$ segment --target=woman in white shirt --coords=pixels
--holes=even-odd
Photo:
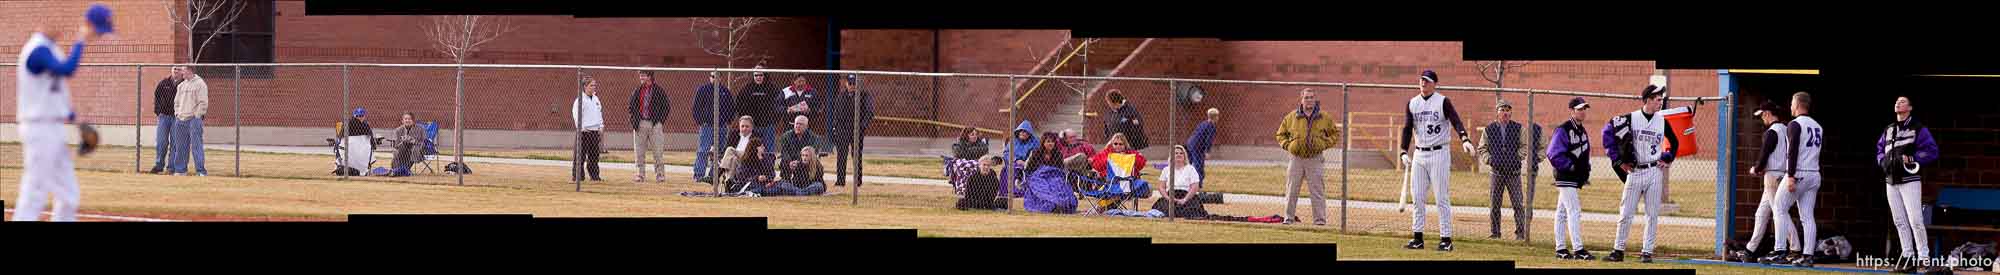
[[[1153,204],[1152,209],[1168,213],[1169,198],[1175,207],[1171,215],[1184,218],[1205,218],[1209,215],[1195,195],[1200,193],[1200,180],[1201,176],[1195,167],[1189,163],[1187,149],[1181,145],[1175,145],[1169,164],[1172,173],[1162,172],[1158,180],[1164,183],[1158,188],[1172,188],[1168,190],[1161,190],[1161,194],[1169,194],[1159,199]]]

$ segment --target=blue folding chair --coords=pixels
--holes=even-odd
[[[1121,163],[1113,162],[1106,175],[1097,175],[1093,172],[1079,171],[1072,171],[1070,177],[1076,183],[1077,191],[1082,197],[1091,198],[1094,202],[1090,204],[1092,213],[1101,213],[1120,204],[1129,202],[1131,209],[1139,209],[1141,199],[1150,198],[1152,190],[1148,183],[1142,179],[1144,174],[1136,171],[1141,167],[1130,163]]]
[[[423,152],[425,159],[421,162],[429,173],[437,173],[430,163],[438,161],[438,151],[436,150],[437,138],[439,129],[435,120],[422,123],[421,127],[423,128],[425,135],[423,147]]]

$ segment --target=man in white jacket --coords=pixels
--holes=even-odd
[[[203,78],[185,67],[176,67],[175,71],[182,79],[175,96],[175,121],[171,132],[176,136],[172,138],[174,148],[170,168],[175,175],[189,175],[206,176],[205,159],[205,150],[203,146],[203,122],[209,105],[208,86]],[[194,173],[189,173],[187,168],[190,157],[193,161]]]

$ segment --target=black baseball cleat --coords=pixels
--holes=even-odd
[[[1653,261],[1652,253],[1648,252],[1641,252],[1639,255],[1639,262],[1642,263],[1652,263]]]
[[[1763,257],[1757,258],[1756,262],[1761,264],[1770,265],[1789,262],[1788,256],[1790,252],[1783,250],[1774,250]]]
[[[1809,254],[1798,254],[1794,255],[1792,261],[1788,264],[1798,267],[1812,267],[1814,264],[1813,255]]]
[[[1594,260],[1597,258],[1591,254],[1588,250],[1584,249],[1578,249],[1570,256],[1574,259],[1585,260]]]
[[[1565,249],[1557,249],[1555,254],[1557,259],[1571,259],[1572,257],[1569,251]]]
[[[1438,245],[1437,250],[1444,251],[1448,252],[1453,250],[1452,241],[1450,237],[1442,237],[1440,242]]]
[[[1615,250],[1603,258],[1603,260],[1609,262],[1622,262],[1624,257],[1623,256],[1624,254],[1622,250]]]
[[[1730,262],[1734,262],[1749,263],[1754,261],[1754,257],[1749,251],[1741,250],[1730,251],[1726,256],[1726,261]]]
[[[1914,265],[1904,264],[1900,263],[1890,272],[1904,274],[1915,273],[1920,270]]]
[[[1404,248],[1409,249],[1423,249],[1423,242],[1422,233],[1413,233],[1413,239],[1404,246]]]

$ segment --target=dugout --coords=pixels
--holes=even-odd
[[[1821,162],[1823,180],[1817,204],[1818,237],[1846,236],[1857,255],[1894,256],[1900,252],[1888,210],[1883,174],[1873,163],[1875,143],[1883,128],[1894,121],[1893,104],[1897,96],[1911,96],[1914,117],[1929,128],[1942,153],[1937,163],[1923,167],[1924,187],[1923,205],[1932,206],[1933,219],[1929,234],[1934,257],[1941,257],[1963,242],[2000,240],[2000,230],[1968,230],[1945,225],[1936,219],[1939,190],[1960,188],[2000,189],[2000,112],[1999,105],[1976,92],[2000,86],[2000,77],[1916,75],[1892,76],[1846,75],[1831,79],[1811,70],[1722,70],[1718,87],[1733,97],[1732,120],[1723,128],[1734,129],[1730,144],[1735,161],[1728,171],[1733,171],[1718,190],[1734,190],[1718,193],[1720,204],[1718,224],[1718,242],[1746,242],[1751,232],[1761,189],[1761,179],[1745,172],[1762,155],[1761,142],[1766,125],[1751,115],[1754,107],[1769,99],[1789,108],[1790,94],[1800,91],[1811,92],[1814,101],[1809,114],[1826,128]],[[1772,238],[1767,235],[1760,247],[1768,249]]]

